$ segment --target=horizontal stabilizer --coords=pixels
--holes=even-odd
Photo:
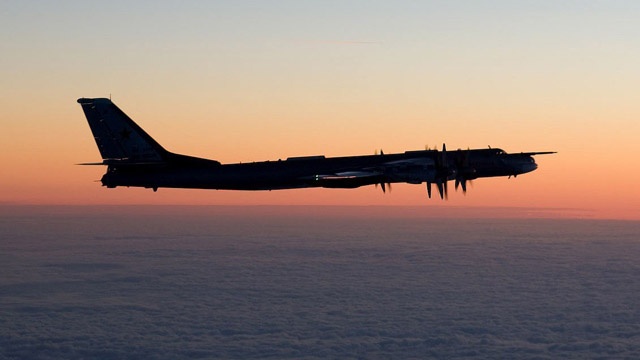
[[[547,151],[545,152],[526,152],[520,153],[520,155],[531,156],[537,155],[554,154],[558,152],[552,151]]]
[[[106,164],[101,162],[97,163],[99,162],[96,162],[92,163],[79,163],[75,165],[88,166],[104,165],[108,165]]]
[[[156,165],[164,165],[167,163],[163,162],[137,162],[118,160],[120,161],[113,161],[105,160],[102,162],[80,163],[75,165],[84,165],[89,166],[100,165],[104,166],[107,165],[116,166],[114,165],[121,166],[133,166]]]

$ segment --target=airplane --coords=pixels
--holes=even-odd
[[[555,151],[508,153],[498,148],[473,149],[448,151],[444,143],[441,151],[434,149],[407,151],[403,153],[387,154],[381,151],[373,155],[326,157],[322,155],[290,157],[285,160],[224,164],[218,161],[174,153],[166,150],[109,99],[105,98],[81,98],[76,101],[81,105],[101,155],[103,162],[79,164],[84,165],[107,165],[107,170],[101,179],[102,185],[112,189],[119,186],[149,188],[156,192],[158,188],[183,188],[229,190],[273,190],[317,187],[328,188],[354,188],[370,185],[380,186],[385,193],[392,183],[426,184],[428,198],[432,196],[432,183],[436,186],[441,199],[448,198],[448,181],[454,181],[456,190],[460,187],[466,195],[467,183],[477,178],[503,176],[515,176],[537,170],[533,155],[554,154]]]

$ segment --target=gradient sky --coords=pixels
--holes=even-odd
[[[485,207],[505,206],[547,208],[568,216],[640,219],[640,91],[640,2],[633,1],[226,1],[3,1],[0,5],[0,164],[0,204],[279,204],[402,205]],[[217,159],[224,163],[322,154],[329,156],[372,154],[377,148],[391,153],[447,143],[448,149],[495,146],[510,152],[556,150],[558,154],[537,157],[540,169],[515,179],[478,179],[467,195],[452,194],[448,203],[426,198],[424,186],[397,184],[390,195],[370,186],[354,190],[317,189],[259,192],[184,190],[104,189],[97,182],[105,168],[76,166],[75,163],[100,160],[77,97],[109,97],[170,151]]]

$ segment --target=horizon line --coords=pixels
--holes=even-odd
[[[161,210],[165,211],[170,208],[212,210],[231,209],[252,209],[256,210],[273,209],[278,211],[277,215],[295,215],[294,210],[304,211],[296,215],[315,215],[308,212],[313,211],[322,211],[320,215],[329,216],[334,215],[360,217],[364,216],[400,218],[407,217],[452,218],[481,219],[556,219],[640,221],[640,217],[626,216],[615,216],[611,214],[601,213],[593,209],[562,207],[493,206],[462,206],[458,205],[444,206],[440,205],[432,206],[410,205],[384,205],[376,204],[370,205],[334,204],[294,204],[290,205],[282,204],[131,204],[43,204],[11,203],[5,202],[0,204],[0,211],[6,215],[10,215],[12,210],[20,209],[24,210],[31,209],[87,209],[104,210],[141,208]],[[355,213],[345,211],[356,209],[363,210]],[[392,210],[392,212],[381,212]]]

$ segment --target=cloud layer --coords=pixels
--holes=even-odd
[[[114,213],[98,215],[81,214],[13,216],[0,219],[2,275],[0,282],[0,358],[67,359],[92,358],[112,359],[237,358],[394,358],[456,357],[479,358],[547,358],[640,357],[640,309],[637,305],[640,273],[640,225],[636,222],[530,220],[378,219],[269,215],[266,208],[264,217],[216,214],[184,215],[177,213],[122,215]]]

